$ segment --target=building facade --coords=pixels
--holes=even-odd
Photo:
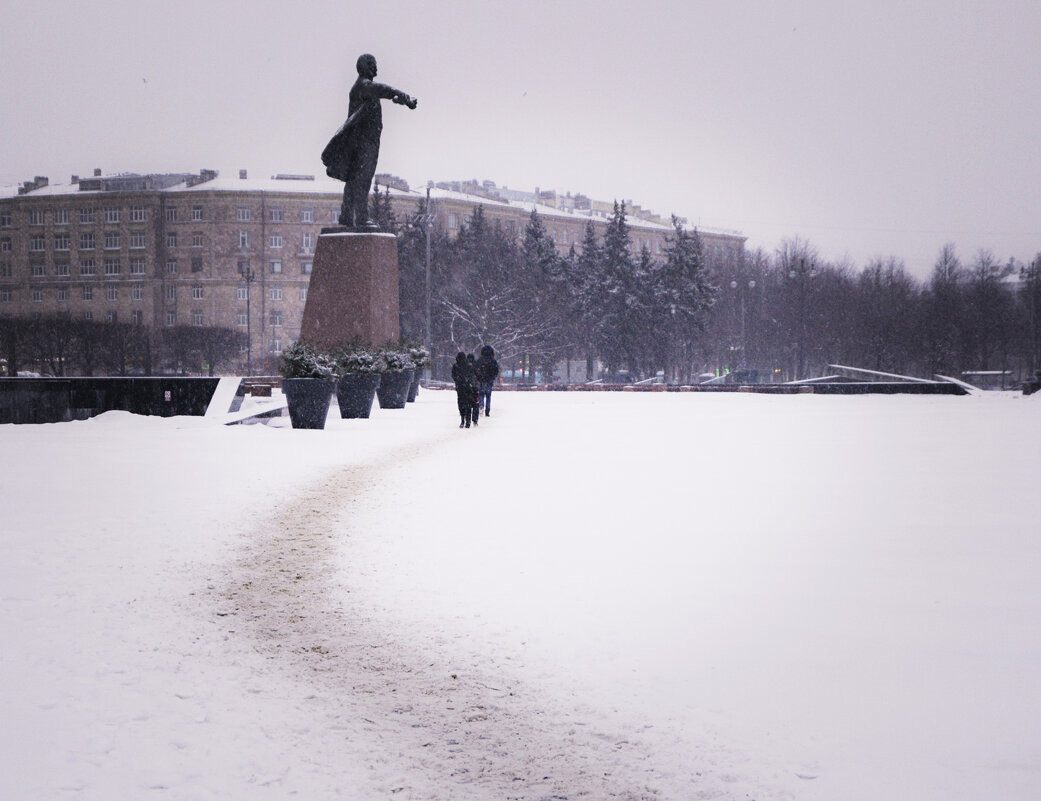
[[[337,224],[343,184],[309,176],[282,176],[252,180],[243,170],[237,178],[223,178],[214,172],[150,175],[103,175],[96,169],[91,177],[73,176],[68,185],[53,185],[42,176],[17,187],[0,188],[0,317],[30,318],[65,314],[74,319],[132,323],[150,327],[213,326],[235,329],[249,335],[249,345],[232,369],[244,373],[248,356],[259,365],[298,338],[316,243],[322,228]],[[509,193],[490,184],[442,185],[429,188],[434,225],[453,235],[479,205],[488,220],[520,235],[535,208],[561,253],[581,246],[589,220],[600,230],[607,225],[609,203],[597,205],[581,196],[560,198],[554,193]],[[660,255],[673,227],[640,211],[629,218],[634,246]],[[376,180],[389,189],[392,206],[399,220],[415,213],[428,190],[416,191],[388,176]],[[727,261],[741,258],[745,237],[732,232],[700,232],[708,255]]]

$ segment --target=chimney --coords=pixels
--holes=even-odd
[[[49,178],[45,176],[35,176],[34,179],[35,188],[41,188],[45,187],[49,185]]]
[[[71,183],[74,184],[78,184],[80,180],[78,175],[73,174],[71,177]]]
[[[95,168],[93,172],[94,177],[101,177],[102,175],[102,170],[99,168]]]
[[[239,176],[240,180],[246,180],[247,178],[247,170],[243,169],[239,169]]]

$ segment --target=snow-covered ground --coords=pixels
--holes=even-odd
[[[149,419],[113,412],[90,421],[44,426],[0,426],[3,511],[0,522],[0,799],[555,799],[1034,800],[1041,783],[1041,535],[1036,498],[1041,465],[1041,400],[1003,393],[972,397],[848,397],[602,393],[498,393],[478,429],[458,430],[452,392],[424,392],[407,410],[376,410],[368,422],[335,419],[321,432],[258,425],[227,428],[193,418]]]

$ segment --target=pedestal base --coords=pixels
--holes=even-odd
[[[329,232],[319,236],[315,251],[309,289],[302,320],[300,340],[319,349],[332,349],[344,346],[356,340],[377,346],[397,342],[400,336],[399,319],[399,285],[396,236],[386,233]]]

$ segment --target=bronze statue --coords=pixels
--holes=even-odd
[[[345,182],[343,201],[338,224],[356,229],[378,230],[378,226],[370,219],[368,211],[368,198],[377,163],[382,129],[381,99],[390,99],[395,103],[415,109],[418,101],[407,94],[387,85],[373,81],[377,73],[376,59],[370,54],[363,54],[357,61],[358,78],[349,92],[348,118],[326,146],[321,157],[329,176]]]

